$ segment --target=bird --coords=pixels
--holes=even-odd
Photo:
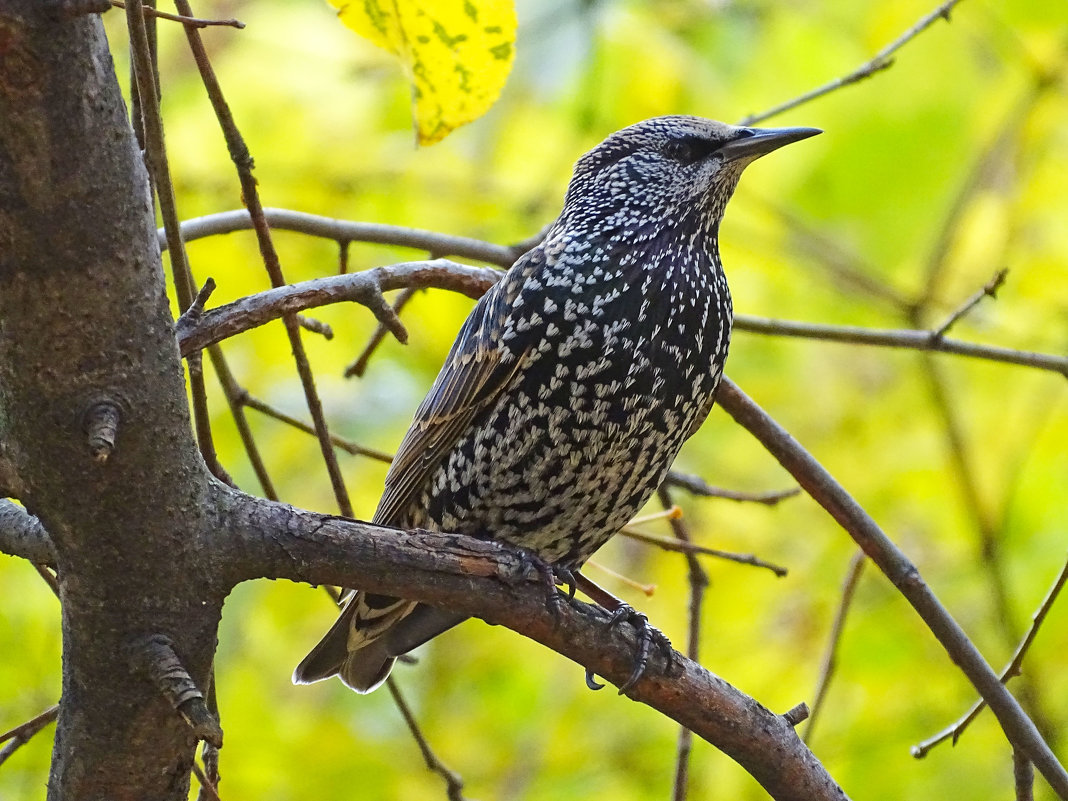
[[[733,318],[732,303],[717,238],[724,210],[746,165],[776,149],[821,133],[813,127],[761,128],[731,125],[700,117],[676,115],[650,118],[613,133],[577,161],[560,214],[537,245],[524,254],[474,306],[396,453],[372,522],[384,526],[464,534],[512,546],[561,577],[571,576],[640,509],[662,482],[685,440],[697,430],[711,410],[729,348]],[[463,615],[408,600],[357,590],[348,593],[337,621],[294,671],[294,683],[311,683],[338,675],[344,684],[364,694],[384,683],[396,658],[465,619]]]

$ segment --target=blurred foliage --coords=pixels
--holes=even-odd
[[[516,16],[512,0],[446,0],[395,2],[331,0],[343,23],[373,43],[397,56],[412,86],[412,106],[418,143],[426,145],[440,141],[454,129],[481,116],[498,97],[511,69],[515,52]]]
[[[254,157],[264,204],[339,217],[421,227],[508,243],[531,236],[558,212],[573,160],[611,131],[650,115],[685,112],[736,121],[851,71],[932,9],[932,0],[846,4],[822,0],[565,0],[520,2],[515,69],[490,114],[428,150],[411,145],[407,86],[387,54],[351,36],[328,7],[304,0],[221,1],[195,8],[203,16],[238,16],[248,28],[205,31],[214,65]],[[1068,43],[1062,0],[1008,3],[968,0],[897,54],[892,68],[774,119],[771,124],[819,126],[826,135],[761,161],[747,172],[722,229],[723,253],[739,313],[855,325],[907,327],[916,322],[910,304],[931,290],[918,322],[934,325],[1005,266],[1008,283],[953,329],[959,338],[1063,355],[1068,343],[1068,113],[1064,80]],[[832,471],[904,549],[996,668],[1002,665],[1065,558],[1068,420],[1063,376],[967,359],[737,333],[727,371]],[[496,799],[667,798],[671,792],[677,727],[647,709],[584,687],[581,668],[505,630],[470,622],[434,641],[396,672],[441,759],[462,774],[471,797]],[[334,617],[324,591],[265,580],[238,587],[226,605],[216,663],[225,740],[221,792],[226,799],[444,799],[442,782],[427,771],[387,692],[357,698],[336,682],[294,688],[290,670]],[[942,745],[920,763],[907,750],[963,713],[975,695],[904,600],[871,568],[860,583],[813,748],[848,793],[863,799],[1011,797],[1011,755],[991,714],[983,713],[954,750]],[[702,643],[702,663],[776,711],[811,700],[853,543],[813,501],[799,497],[772,508],[680,496],[690,525],[702,544],[759,554],[791,569],[785,580],[749,567],[711,561]],[[408,347],[387,339],[362,380],[341,377],[376,325],[364,307],[338,305],[313,312],[334,327],[335,339],[305,336],[333,431],[384,451],[395,447],[471,304],[465,299],[430,291],[416,296],[403,315],[412,333]],[[160,24],[160,64],[168,142],[183,218],[240,207],[239,186],[179,28]],[[1,558],[5,626],[0,630],[0,727],[17,724],[54,702],[59,692],[58,605],[29,565]],[[789,487],[789,476],[724,414],[716,411],[680,456],[679,467],[727,488],[761,490]],[[688,591],[684,561],[617,538],[596,559],[658,589],[649,599],[593,573],[684,646]],[[314,439],[248,412],[282,499],[309,508],[337,511]],[[280,323],[225,343],[230,366],[250,393],[302,419],[308,416]],[[1024,666],[1029,698],[1062,760],[1068,711],[1068,601],[1055,607]],[[192,269],[219,282],[214,305],[269,286],[252,234],[240,233],[191,243]],[[699,741],[693,753],[691,798],[762,799],[761,788],[725,756]],[[51,738],[42,733],[0,768],[0,798],[43,797]],[[337,245],[283,232],[275,234],[290,282],[336,271]],[[259,492],[220,394],[211,390],[219,456],[242,488]],[[358,515],[372,515],[386,466],[341,455]],[[967,469],[959,470],[927,369],[932,361],[944,385]],[[352,270],[413,257],[410,251],[353,244]],[[120,76],[129,74],[121,14],[105,15]],[[966,482],[973,483],[979,508],[967,502]],[[1036,798],[1053,797],[1039,779]]]

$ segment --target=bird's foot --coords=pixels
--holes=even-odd
[[[674,650],[668,638],[660,631],[650,624],[647,617],[627,604],[623,603],[613,611],[607,625],[610,630],[625,621],[631,623],[638,631],[638,647],[632,672],[628,678],[619,688],[619,694],[622,695],[634,687],[644,674],[648,665],[649,655],[654,644],[667,660],[669,671],[674,661]],[[600,690],[604,685],[596,681],[595,675],[591,669],[586,670],[586,684],[592,690]]]
[[[520,550],[520,575],[527,575],[529,571],[533,570],[543,584],[546,594],[546,606],[553,615],[555,619],[559,620],[564,604],[565,594],[557,587],[565,587],[567,592],[566,598],[569,602],[574,599],[576,592],[576,580],[574,572],[568,567],[560,565],[551,565],[539,556],[526,550]]]

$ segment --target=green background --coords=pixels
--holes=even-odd
[[[201,16],[239,17],[248,28],[205,31],[215,69],[253,155],[264,204],[343,218],[421,227],[508,244],[533,234],[557,214],[574,160],[611,131],[650,115],[687,112],[734,122],[852,71],[931,10],[930,2],[522,2],[516,65],[500,100],[487,116],[428,149],[414,149],[405,80],[389,56],[350,34],[323,3],[262,1],[199,4]],[[935,270],[935,299],[919,322],[934,326],[1003,267],[1010,270],[1006,285],[953,329],[959,338],[1063,355],[1068,343],[1068,29],[1063,1],[999,3],[968,0],[899,52],[893,67],[766,123],[820,126],[826,134],[773,155],[747,171],[721,231],[723,257],[740,314],[897,329],[913,325],[907,309]],[[933,358],[964,453],[960,469],[923,354],[738,333],[727,371],[845,485],[906,552],[994,666],[1001,667],[1064,560],[1068,546],[1068,423],[1063,375],[942,355]],[[470,797],[484,799],[667,798],[671,791],[677,728],[647,708],[584,687],[581,668],[506,630],[471,622],[436,640],[396,672],[439,756],[464,777]],[[335,682],[294,688],[290,670],[334,617],[325,592],[285,582],[258,581],[238,587],[226,604],[216,665],[225,738],[220,789],[224,799],[442,799],[441,779],[428,773],[386,691],[359,698]],[[908,748],[957,718],[975,694],[902,598],[870,567],[861,579],[812,748],[854,799],[1012,798],[1011,754],[992,716],[984,712],[953,750],[945,744],[918,762]],[[700,543],[755,554],[789,568],[789,576],[709,559],[701,662],[776,712],[812,698],[853,543],[813,501],[802,496],[773,508],[677,495]],[[376,325],[363,306],[333,306],[312,313],[333,327],[335,339],[305,336],[332,431],[385,452],[394,449],[472,302],[441,292],[418,294],[404,314],[411,343],[385,342],[362,380],[341,377]],[[161,22],[161,70],[168,148],[183,219],[241,206],[237,180],[178,25]],[[58,700],[59,605],[29,564],[2,556],[3,620],[0,637],[0,729],[15,725]],[[590,575],[643,610],[680,647],[686,642],[688,587],[683,559],[617,538],[595,560],[657,589],[649,599],[593,569]],[[677,467],[728,488],[758,491],[790,487],[790,477],[742,430],[717,410],[684,450]],[[300,507],[337,511],[315,440],[249,411],[281,498]],[[231,368],[251,394],[302,419],[308,416],[280,323],[225,343]],[[1063,603],[1052,612],[1024,667],[1045,734],[1063,760],[1068,703],[1068,614]],[[194,241],[189,250],[194,273],[218,282],[213,306],[269,286],[251,233]],[[712,747],[699,741],[693,751],[691,798],[763,798],[754,780]],[[48,728],[0,767],[0,798],[43,798],[52,733]],[[336,272],[337,245],[279,231],[275,236],[288,281]],[[221,460],[244,490],[259,491],[209,367],[214,429]],[[372,515],[386,469],[381,462],[340,454],[358,516]],[[420,257],[411,251],[356,244],[349,251],[352,270]],[[121,81],[128,71],[122,13],[105,14]],[[994,535],[995,551],[980,542],[983,528]],[[1039,778],[1036,798],[1053,797]]]

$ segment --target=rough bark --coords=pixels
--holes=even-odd
[[[49,793],[51,799],[185,799],[193,753],[194,735],[150,681],[132,669],[128,651],[137,638],[159,633],[169,636],[193,677],[203,686],[210,668],[223,590],[197,569],[197,555],[208,520],[201,504],[210,486],[191,437],[182,372],[166,296],[147,178],[127,117],[100,22],[95,16],[61,20],[40,0],[21,0],[0,6],[0,433],[21,483],[21,501],[45,526],[55,544],[63,613],[63,682]],[[85,422],[102,403],[120,411],[117,440],[105,459],[91,449]]]

